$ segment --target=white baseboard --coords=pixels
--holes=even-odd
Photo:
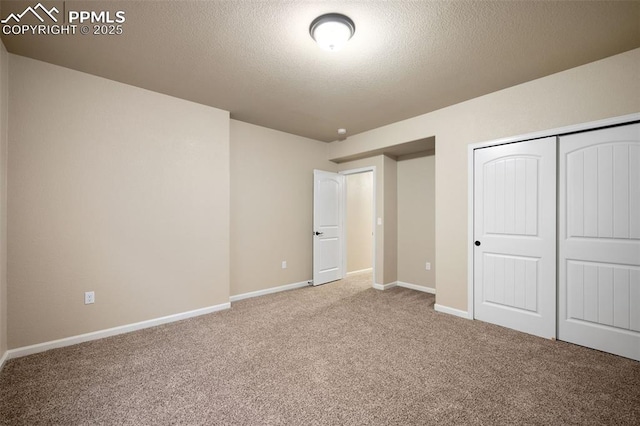
[[[356,274],[368,272],[372,272],[374,270],[371,268],[367,268],[365,269],[357,270],[349,272],[347,272],[347,276]]]
[[[230,302],[234,302],[245,299],[250,298],[257,297],[265,295],[299,288],[309,286],[309,280],[301,282],[279,286],[257,291],[234,295],[230,297]]]
[[[0,372],[4,366],[5,363],[8,359],[8,351],[3,352],[5,353],[0,358]]]
[[[436,303],[434,306],[435,311],[436,311],[456,316],[467,319],[471,319],[468,312],[453,308],[441,305],[440,305]]]
[[[436,289],[420,285],[398,281],[397,286],[414,290],[419,291],[420,291],[432,294],[436,294]]]
[[[373,288],[379,290],[386,290],[397,286],[398,284],[398,282],[397,281],[386,284],[381,284],[375,283],[373,284]]]
[[[386,284],[382,284],[374,283],[372,288],[379,290],[386,290],[397,286],[419,291],[435,294],[436,290],[432,288],[404,282],[400,281],[396,281]]]
[[[195,310],[130,324],[107,329],[51,341],[9,350],[5,355],[6,359],[11,359],[42,352],[52,349],[69,346],[84,342],[95,340],[139,330],[182,320],[223,310],[230,308],[230,302]]]

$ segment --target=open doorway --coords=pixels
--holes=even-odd
[[[359,169],[341,172],[345,175],[345,240],[344,261],[346,276],[358,275],[359,276],[368,275],[373,283],[373,273],[375,266],[375,242],[374,227],[375,207],[374,174],[373,169]]]

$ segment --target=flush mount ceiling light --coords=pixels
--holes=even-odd
[[[355,31],[355,25],[351,19],[345,15],[334,13],[318,16],[311,24],[309,30],[311,36],[318,44],[323,49],[331,51],[338,51],[344,46],[353,35]]]

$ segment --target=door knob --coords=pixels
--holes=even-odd
[[[475,241],[475,246],[480,246],[481,244],[481,242],[479,241]]]
[[[314,232],[314,235],[319,236],[319,235],[323,235],[323,232],[316,232],[318,231]]]

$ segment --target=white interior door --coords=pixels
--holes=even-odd
[[[560,137],[559,274],[559,318],[558,337],[563,340],[631,358],[640,360],[640,124],[635,124]]]
[[[556,137],[476,149],[474,155],[474,318],[547,338],[554,338],[556,334]]]
[[[340,174],[318,170],[314,170],[313,243],[313,285],[318,285],[344,278],[343,252],[343,219],[344,199],[343,195],[344,189],[344,176]]]

